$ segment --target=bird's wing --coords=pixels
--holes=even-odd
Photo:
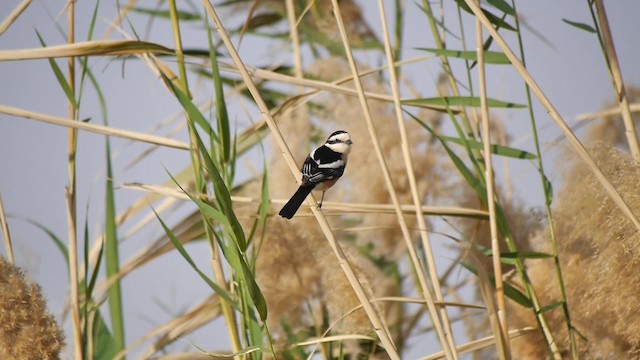
[[[315,185],[331,179],[338,178],[342,176],[344,172],[344,162],[339,154],[336,156],[322,156],[323,148],[321,147],[313,151],[307,158],[302,167],[303,181],[303,185],[307,184],[311,184]]]

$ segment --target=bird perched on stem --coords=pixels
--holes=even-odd
[[[346,131],[340,130],[331,134],[323,145],[313,150],[307,157],[301,169],[302,175],[302,183],[296,192],[280,211],[278,215],[288,219],[292,218],[308,195],[313,189],[323,191],[319,206],[321,207],[325,191],[333,186],[343,174],[346,166],[352,143],[350,135]]]

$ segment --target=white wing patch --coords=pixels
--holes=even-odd
[[[344,166],[344,161],[341,159],[331,163],[325,164],[321,164],[317,162],[319,168],[327,168],[336,169],[340,167]]]

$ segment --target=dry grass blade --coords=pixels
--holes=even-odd
[[[456,348],[458,353],[466,353],[475,351],[495,345],[496,341],[494,336],[489,336],[484,338],[476,340],[461,345]],[[510,330],[508,334],[511,339],[537,330],[534,328],[528,327],[523,329]],[[440,352],[426,357],[419,358],[419,360],[436,360],[444,358],[444,353]]]
[[[640,232],[640,221],[594,161],[585,148],[547,97],[503,38],[493,27],[491,23],[474,0],[465,0],[465,2],[487,30],[496,43],[503,51],[511,63],[533,92],[540,101],[542,105],[563,132],[577,153],[589,167],[608,194],[618,207],[634,225]]]
[[[38,48],[14,50],[4,50],[0,51],[0,61],[10,61],[36,59],[85,56],[108,55],[129,55],[153,53],[170,54],[174,54],[174,51],[161,45],[149,42],[132,40],[101,40],[95,41],[81,42],[63,45],[52,46],[43,48]]]
[[[2,233],[4,238],[5,244],[8,260],[11,265],[15,264],[11,238],[6,217],[3,201],[0,195],[0,222],[2,226]]]
[[[135,141],[139,141],[168,147],[185,150],[189,150],[189,145],[183,142],[158,136],[150,135],[126,130],[122,130],[110,127],[92,124],[80,121],[76,121],[21,109],[17,108],[0,105],[0,113],[17,117],[20,117],[66,127],[71,128],[78,129],[104,135],[123,138]]]
[[[22,13],[30,4],[33,0],[23,0],[5,19],[0,25],[0,36],[9,28]]]
[[[74,343],[74,347],[76,359],[83,359],[82,344],[82,336],[80,320],[80,311],[79,290],[78,283],[79,277],[77,253],[77,239],[75,236],[76,227],[75,208],[75,202],[69,187],[66,187],[66,194],[67,212],[69,240],[68,251],[69,255],[70,309],[73,327]]]
[[[615,115],[619,115],[623,112],[620,107],[611,108],[596,112],[576,115],[576,120],[591,120],[610,116]],[[633,103],[629,105],[631,113],[640,112],[640,103]]]
[[[372,299],[373,302],[387,301],[392,302],[410,303],[417,304],[426,304],[426,301],[422,299],[402,297],[396,297],[390,296],[388,297],[383,297]],[[445,301],[443,302],[436,302],[437,305],[441,306],[458,307],[474,309],[485,309],[485,307],[480,305],[470,304],[458,302]]]
[[[342,335],[330,336],[317,339],[311,339],[301,342],[295,344],[292,346],[303,346],[314,345],[336,341],[353,340],[360,340],[375,341],[376,339],[371,337],[362,335],[353,334],[351,335]]]
[[[341,210],[347,212],[389,213],[395,213],[395,206],[388,204],[370,204],[348,203],[325,201],[323,204],[323,209],[328,210]],[[422,206],[421,209],[424,215],[443,216],[469,217],[478,218],[488,218],[488,212],[483,210],[455,207],[446,207]],[[175,189],[164,186],[153,185],[137,183],[126,183],[121,185],[122,188],[138,190],[149,191],[161,195],[168,196],[184,200],[189,200],[188,196],[182,192]],[[232,201],[238,203],[245,203],[260,204],[261,200],[256,198],[237,196],[231,196]],[[410,214],[415,214],[416,210],[414,205],[401,205],[400,207],[403,213]],[[285,204],[288,199],[270,199],[270,203],[281,204]],[[307,204],[302,205],[306,207],[311,207]]]
[[[495,282],[495,295],[498,307],[498,312],[497,312],[499,323],[495,322],[493,317],[490,317],[493,328],[497,327],[494,332],[496,336],[497,352],[501,359],[511,359],[509,339],[507,334],[508,328],[501,263],[499,246],[496,204],[495,183],[493,169],[493,158],[491,150],[491,137],[489,119],[489,113],[487,103],[487,93],[486,86],[483,33],[480,21],[476,17],[476,41],[478,65],[477,69],[480,92],[481,104],[482,137],[483,145],[483,155],[485,163],[485,177],[487,200],[490,216],[489,218],[492,255],[492,260]]]
[[[156,360],[224,360],[228,359],[233,356],[232,354],[225,356],[216,356],[208,354],[196,353],[176,353],[174,354],[166,355],[153,358]]]
[[[604,49],[610,68],[610,74],[612,78],[612,82],[616,93],[616,98],[620,107],[625,128],[625,133],[632,155],[636,161],[640,161],[640,148],[638,141],[634,123],[631,114],[629,103],[621,73],[615,48],[604,4],[602,0],[595,0],[595,5],[597,10],[598,20],[600,27]]]
[[[339,85],[340,84],[353,80],[353,76],[348,76],[330,83],[311,79],[299,78],[259,68],[248,67],[251,76],[267,80],[276,81],[288,84],[306,87],[316,89],[316,91],[309,92],[301,95],[306,96],[315,94],[319,90],[352,96],[358,96],[357,90]],[[441,112],[446,112],[450,109],[444,106],[430,105],[415,103],[408,104],[406,105],[429,109]],[[373,93],[365,91],[365,94],[368,98],[390,102],[394,101],[393,97],[385,94]],[[421,61],[433,58],[433,56],[425,56],[402,61],[394,62],[394,66],[398,66]],[[231,64],[221,62],[221,70],[228,72],[239,73],[239,70]],[[376,73],[386,68],[386,66],[374,68],[358,74],[361,77]],[[458,110],[452,110],[453,113],[458,113]]]
[[[77,179],[76,172],[77,165],[76,161],[77,147],[77,129],[73,127],[68,127],[67,137],[68,141],[68,186],[66,187],[67,211],[68,254],[69,267],[70,307],[73,329],[74,348],[75,358],[80,360],[84,359],[83,342],[84,333],[81,325],[79,291],[78,245],[77,242],[77,189],[76,183]],[[67,58],[68,66],[67,80],[70,91],[69,100],[67,105],[68,111],[68,120],[73,123],[77,122],[77,109],[74,103],[76,95],[75,90],[75,58],[71,57]],[[73,46],[75,42],[75,2],[68,2],[67,31],[67,38],[68,46]]]
[[[373,307],[346,256],[340,245],[338,244],[322,211],[318,210],[317,201],[311,195],[308,200],[313,206],[312,210],[336,257],[349,282],[361,303],[377,334],[384,348],[392,359],[399,359],[399,355],[387,330],[384,326],[379,316]],[[209,0],[203,0],[203,4],[207,13],[214,23],[224,43],[257,105],[263,117],[267,123],[284,158],[294,177],[300,182],[300,171],[281,133],[271,114],[238,54],[221,21]]]
[[[124,6],[120,6],[120,10],[119,10],[118,14],[114,20],[110,22],[111,26],[106,30],[102,37],[104,39],[108,39],[115,30],[118,30],[118,27],[121,22],[127,15],[132,8],[137,4],[138,0],[129,0]]]

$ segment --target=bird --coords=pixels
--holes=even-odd
[[[343,130],[339,130],[334,132],[327,138],[326,142],[309,153],[301,169],[302,175],[302,183],[294,194],[279,212],[279,215],[287,219],[291,219],[295,214],[303,202],[312,190],[320,190],[323,192],[319,207],[321,207],[325,191],[332,187],[343,174],[347,163],[348,156],[351,150],[352,140],[348,132]]]

